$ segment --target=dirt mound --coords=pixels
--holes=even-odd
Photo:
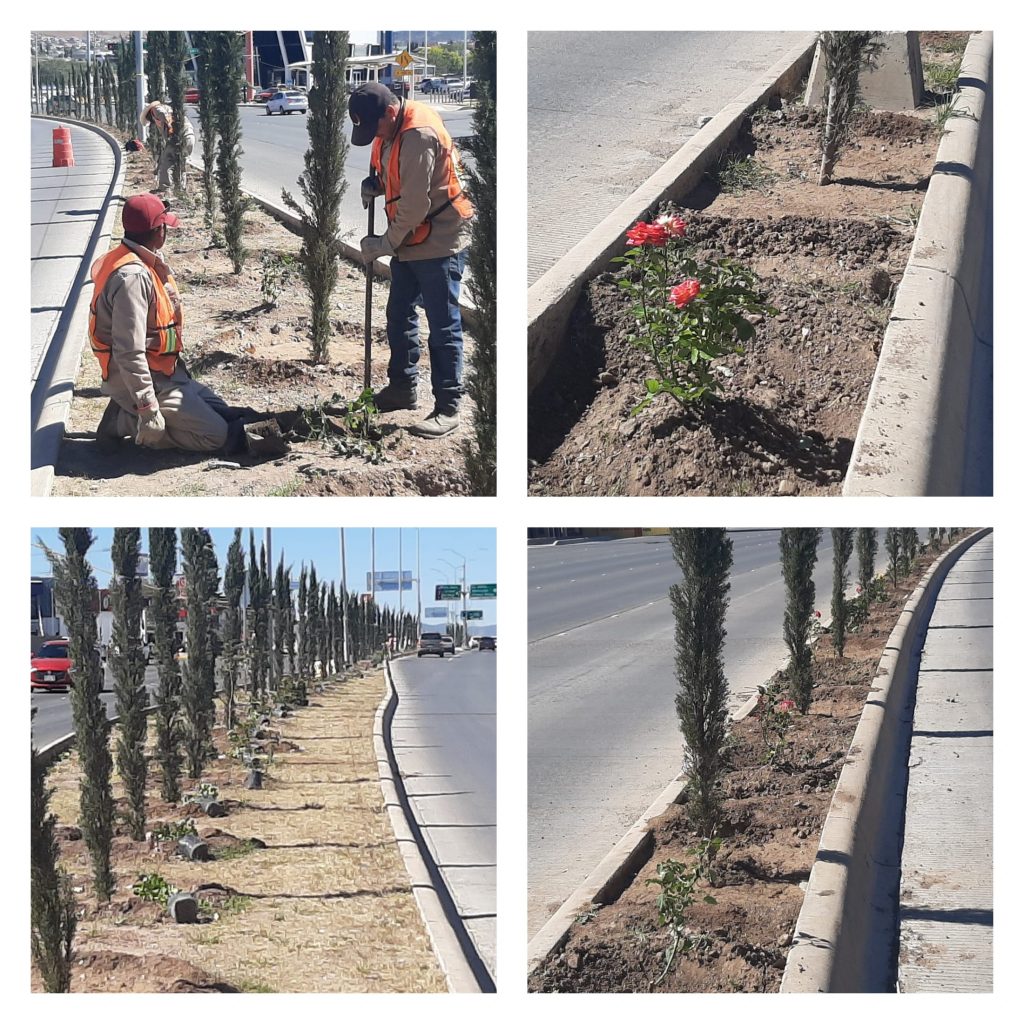
[[[71,992],[235,992],[239,990],[181,959],[162,955],[137,956],[126,953],[107,951],[99,951],[87,954],[76,960],[72,972]]]

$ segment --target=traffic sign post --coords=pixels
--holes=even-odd
[[[435,586],[435,601],[447,601],[460,600],[462,597],[462,587],[458,584],[440,584]]]
[[[470,609],[461,612],[461,617],[465,620],[477,620],[483,618],[483,610]]]
[[[497,587],[496,583],[489,583],[487,584],[470,584],[468,597],[472,600],[483,600],[496,599],[497,593]]]

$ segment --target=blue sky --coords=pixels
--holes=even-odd
[[[417,533],[419,537],[423,608],[434,605],[434,586],[439,583],[462,582],[462,563],[465,558],[467,584],[497,582],[496,569],[495,530],[488,528],[378,528],[374,531],[377,572],[399,570],[399,536],[401,532],[401,568],[416,577]],[[271,541],[275,566],[282,552],[296,579],[301,564],[315,564],[320,580],[341,582],[339,530],[322,528],[273,528]],[[367,528],[345,528],[347,575],[350,590],[364,590],[371,563],[371,530]],[[89,554],[99,587],[108,587],[111,570],[110,551],[113,529],[93,529],[95,540]],[[49,564],[37,540],[58,551],[64,550],[56,528],[32,530],[32,575],[50,575]],[[233,535],[232,528],[212,528],[211,532],[221,569]],[[467,608],[482,609],[485,623],[495,623],[496,601],[467,601]],[[378,603],[398,608],[398,592],[377,592]],[[403,609],[415,612],[417,597],[415,586],[403,595]],[[263,540],[263,528],[255,528],[257,553]],[[243,543],[248,551],[248,529],[244,529]],[[147,530],[142,529],[143,550],[146,550]]]

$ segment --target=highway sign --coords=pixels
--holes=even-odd
[[[371,573],[367,573],[366,577],[367,581],[366,586],[367,591],[399,591],[399,573],[395,571],[380,571],[375,573],[376,587],[372,586]],[[412,570],[403,570],[401,577],[401,590],[407,591],[412,589]]]
[[[469,591],[469,598],[476,600],[496,599],[496,593],[497,587],[496,583],[490,583],[488,584],[471,584]]]
[[[461,585],[456,584],[435,585],[435,601],[442,601],[461,600],[462,596],[462,590]]]
[[[424,617],[430,619],[443,619],[447,617],[447,611],[445,607],[429,607],[424,610]]]
[[[460,613],[462,619],[468,620],[483,619],[483,611],[471,609]]]

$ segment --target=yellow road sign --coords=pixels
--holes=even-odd
[[[407,68],[415,60],[407,50],[402,52],[396,59],[396,63],[402,68]]]

